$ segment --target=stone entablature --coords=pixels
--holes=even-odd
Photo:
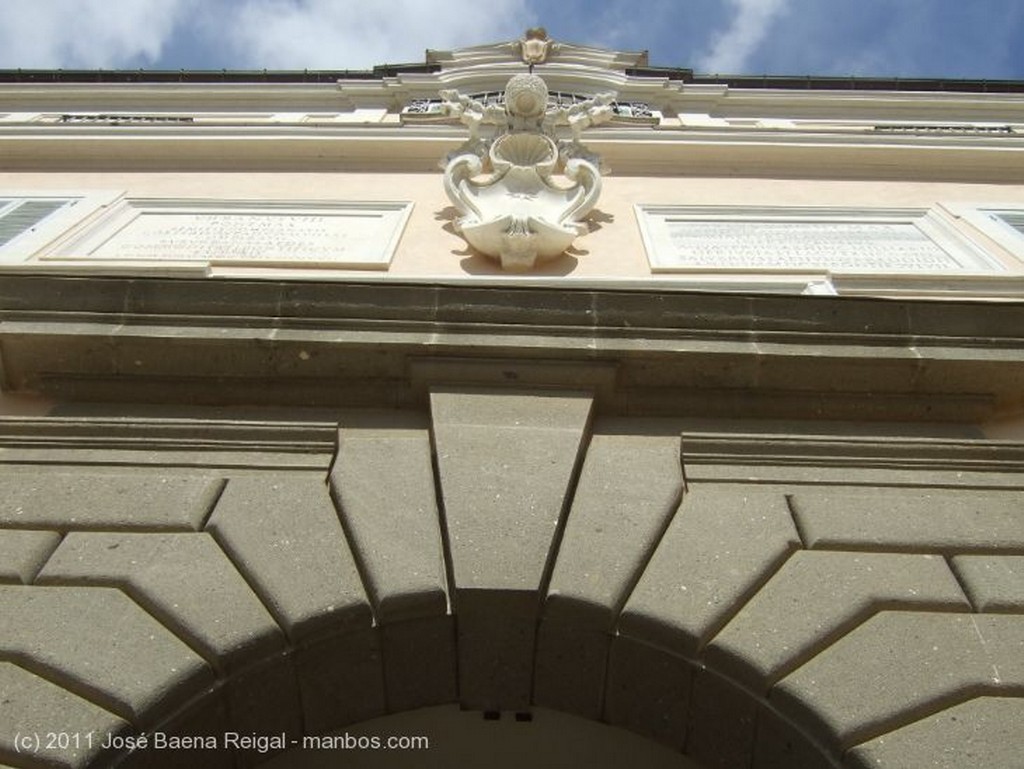
[[[0,325],[5,391],[77,400],[167,401],[219,405],[242,402],[275,405],[300,395],[308,405],[416,408],[429,384],[447,381],[493,384],[513,380],[527,385],[595,389],[604,414],[733,416],[739,418],[800,418],[812,404],[818,418],[972,424],[1020,413],[1023,364],[1021,303],[941,302],[833,297],[752,296],[647,289],[566,289],[558,282],[545,288],[508,282],[455,286],[334,282],[264,281],[8,274],[0,283]]]
[[[297,73],[153,73],[148,81],[144,72],[106,78],[98,74],[94,82],[40,72],[12,73],[0,87],[0,125],[46,123],[126,127],[229,123],[241,118],[263,123],[343,120],[345,113],[383,109],[388,114],[420,115],[434,111],[431,103],[440,89],[457,89],[474,97],[501,90],[508,78],[536,66],[553,92],[586,98],[608,90],[618,93],[616,114],[621,118],[668,117],[664,127],[794,130],[812,127],[896,134],[1014,134],[1024,122],[1024,98],[1017,83],[971,84],[958,93],[955,82],[926,81],[919,91],[903,89],[897,80],[890,84],[826,78],[811,87],[811,80],[764,78],[760,88],[756,78],[733,79],[694,74],[691,70],[650,68],[646,52],[621,52],[551,39],[541,27],[526,30],[519,39],[446,51],[427,50],[425,64],[378,68],[362,73],[329,72]]]

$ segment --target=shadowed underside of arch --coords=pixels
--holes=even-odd
[[[850,438],[825,440],[683,432],[665,419],[596,418],[589,391],[437,387],[429,391],[429,413],[350,413],[331,426],[214,424],[190,444],[153,438],[177,427],[153,421],[147,441],[50,452],[44,459],[25,449],[0,469],[0,692],[0,761],[11,766],[158,767],[256,765],[267,756],[258,750],[156,750],[155,735],[212,738],[223,749],[224,735],[320,734],[383,715],[448,703],[483,712],[558,710],[632,730],[688,755],[703,766],[754,769],[902,766],[1011,766],[1024,746],[1024,520],[1017,473],[990,473],[966,441],[941,446]],[[45,741],[48,733],[80,735],[76,743]]]

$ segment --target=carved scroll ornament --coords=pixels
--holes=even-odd
[[[541,77],[529,73],[512,76],[506,88],[504,107],[483,104],[453,90],[441,91],[444,113],[457,118],[469,128],[469,139],[456,151],[448,156],[444,174],[445,191],[460,215],[454,227],[477,250],[498,260],[505,271],[524,271],[564,253],[578,236],[590,231],[583,219],[595,205],[601,190],[600,158],[586,149],[579,137],[585,128],[611,119],[613,94],[603,94],[565,108],[548,108],[548,88]],[[481,136],[481,125],[497,125],[497,134],[488,140]],[[555,131],[558,126],[569,126],[572,138],[558,141]],[[559,171],[572,183],[565,187],[552,178]]]

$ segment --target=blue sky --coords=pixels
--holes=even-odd
[[[543,24],[556,39],[625,50],[649,50],[653,65],[690,67],[703,73],[1024,79],[1024,0],[239,0],[0,0],[0,68],[291,69],[366,69],[376,64],[422,61],[424,48],[442,49],[517,38],[527,26]]]

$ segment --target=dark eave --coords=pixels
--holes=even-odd
[[[118,70],[26,69],[0,70],[0,83],[233,83],[237,84],[288,83],[331,83],[341,80],[372,80],[412,73],[428,73],[440,71],[442,65],[435,63],[380,64],[369,70]],[[1024,80],[1006,80],[933,78],[800,76],[778,75],[737,75],[695,74],[692,69],[673,67],[637,67],[625,69],[625,74],[639,77],[662,78],[687,83],[748,89],[885,91],[972,93],[1024,93]]]
[[[350,80],[355,79],[374,80],[406,73],[427,73],[439,71],[439,64],[411,64],[379,65],[370,70],[147,70],[80,70],[62,69],[52,70],[30,69],[0,70],[0,83],[233,83],[237,84],[288,83],[333,83],[339,80]]]
[[[1002,80],[907,78],[788,76],[762,75],[758,76],[740,76],[696,75],[690,82],[704,84],[721,84],[733,88],[761,89],[812,90],[902,91],[968,93],[1024,93],[1024,81]]]
[[[907,91],[926,92],[1007,93],[1024,93],[1024,81],[1012,80],[961,79],[947,78],[923,78],[831,76],[745,75],[696,74],[688,68],[642,67],[626,69],[626,74],[631,76],[664,78],[688,83],[708,85],[723,85],[733,88],[753,89],[810,90]]]

